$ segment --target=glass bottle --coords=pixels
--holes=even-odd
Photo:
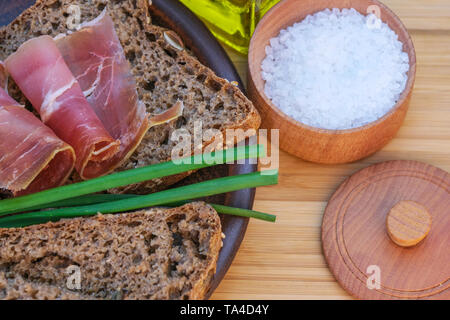
[[[227,45],[244,54],[248,53],[248,48],[251,37],[258,22],[268,10],[280,0],[179,0],[199,17],[216,37]]]

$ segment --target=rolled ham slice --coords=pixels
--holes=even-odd
[[[15,196],[33,193],[61,185],[67,180],[73,169],[75,161],[75,154],[73,148],[57,137],[51,129],[46,126],[36,117],[11,98],[3,88],[5,82],[0,79],[0,189],[5,190]]]
[[[145,107],[139,100],[135,80],[121,44],[114,28],[114,23],[105,10],[96,19],[81,25],[78,31],[56,38],[57,45],[67,65],[79,83],[88,101],[110,135],[115,139],[120,140],[120,151],[112,158],[101,164],[111,170],[115,168],[126,160],[138,146],[150,126]]]
[[[33,106],[39,112],[42,121],[52,129],[57,136],[73,147],[76,154],[75,168],[83,179],[93,178],[108,173],[109,169],[101,164],[114,157],[119,150],[120,141],[112,138],[84,96],[79,84],[65,63],[53,39],[48,36],[42,36],[25,42],[15,53],[8,57],[5,63],[8,72]]]

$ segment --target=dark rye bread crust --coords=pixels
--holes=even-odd
[[[139,97],[145,103],[147,110],[151,115],[160,113],[168,109],[179,99],[183,101],[185,106],[183,116],[170,123],[151,128],[134,154],[119,170],[124,170],[170,160],[171,151],[176,142],[169,140],[173,131],[181,128],[186,129],[193,135],[194,121],[202,120],[204,130],[211,128],[224,132],[228,129],[241,128],[245,130],[258,128],[260,124],[260,117],[256,109],[237,87],[225,80],[218,77],[208,68],[204,66],[186,50],[178,51],[165,41],[164,34],[167,29],[150,24],[147,0],[37,0],[36,4],[25,11],[9,25],[0,29],[0,61],[15,51],[22,43],[31,38],[46,34],[54,36],[68,31],[66,24],[70,5],[78,5],[81,10],[81,22],[88,21],[98,16],[106,6],[115,24],[116,30],[131,66],[137,82]],[[188,173],[115,189],[109,191],[114,192],[148,193],[175,183],[188,175]],[[8,89],[15,99],[30,106],[12,81]]]
[[[94,217],[73,219],[16,229],[0,229],[0,299],[204,299],[211,278],[215,272],[217,257],[222,244],[220,218],[213,208],[203,202],[197,202],[171,209],[153,209],[131,213],[108,215],[98,215]],[[69,290],[67,286],[69,266],[78,266],[81,274],[81,290]]]

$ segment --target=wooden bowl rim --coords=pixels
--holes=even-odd
[[[263,90],[259,90],[253,79],[253,75],[257,73],[261,74],[261,66],[256,66],[256,64],[248,60],[249,70],[249,77],[254,84],[255,89],[262,98],[266,104],[282,118],[295,126],[322,134],[347,134],[366,130],[383,122],[395,113],[405,102],[412,90],[414,85],[416,73],[416,54],[414,45],[411,37],[405,26],[398,16],[390,9],[378,0],[371,0],[374,4],[379,6],[399,24],[401,33],[405,34],[406,42],[402,42],[405,47],[407,53],[410,53],[409,62],[410,66],[408,78],[406,85],[397,102],[388,112],[378,119],[362,126],[348,129],[329,129],[314,127],[303,123],[289,116],[272,103]],[[265,48],[256,49],[255,46],[256,39],[265,22],[270,20],[273,15],[283,6],[289,1],[296,1],[294,0],[283,0],[270,9],[259,22],[250,41],[248,58],[250,58],[255,50],[265,50]],[[282,30],[280,26],[278,33]],[[314,0],[318,2],[322,0]],[[399,36],[399,33],[395,33]]]

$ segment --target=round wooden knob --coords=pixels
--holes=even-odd
[[[426,237],[431,227],[431,216],[425,207],[413,201],[400,201],[390,210],[386,221],[388,234],[393,242],[402,247],[410,247],[416,245]]]

